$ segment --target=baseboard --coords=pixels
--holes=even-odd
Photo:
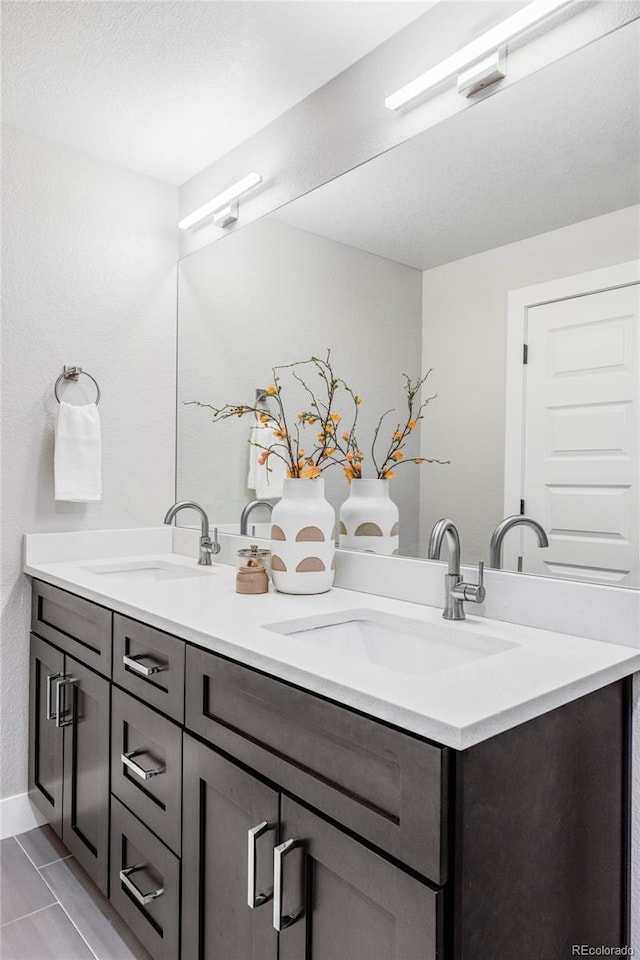
[[[27,831],[47,823],[46,819],[31,802],[27,793],[18,795],[0,800],[0,839],[4,839]]]

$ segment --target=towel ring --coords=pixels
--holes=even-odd
[[[96,380],[92,375],[85,371],[80,367],[69,367],[65,366],[62,373],[57,379],[54,386],[54,392],[57,402],[60,403],[60,398],[58,392],[58,387],[63,379],[77,381],[80,374],[84,374],[94,383],[96,390],[96,398],[95,402],[98,406],[101,396],[101,392],[98,384]]]

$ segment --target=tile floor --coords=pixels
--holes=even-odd
[[[49,825],[0,841],[0,957],[4,960],[151,960],[150,956],[130,932],[106,899],[78,865]]]

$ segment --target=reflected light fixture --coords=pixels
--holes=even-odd
[[[256,173],[250,173],[217,195],[190,214],[178,222],[179,229],[188,229],[223,208],[230,208],[235,200],[249,190],[261,183],[263,177]]]
[[[385,99],[385,105],[388,109],[397,110],[473,65],[482,59],[496,54],[502,46],[550,16],[574,0],[535,0],[519,11],[501,22],[478,38],[462,47],[455,53],[421,75]],[[474,90],[459,90],[467,95],[478,90],[482,86],[476,86]]]

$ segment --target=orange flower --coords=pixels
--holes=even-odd
[[[402,431],[398,431],[400,430],[394,432],[393,437],[394,440],[400,440],[402,437]]]
[[[319,467],[315,465],[309,465],[301,472],[300,476],[304,478],[314,479],[320,475],[321,471]]]
[[[345,467],[344,470],[345,475],[346,479],[350,482],[354,477],[354,472],[352,468],[350,467]]]
[[[267,414],[262,413],[259,417],[259,421],[264,424],[268,422],[269,418]]]
[[[341,415],[337,413],[333,413],[332,415],[331,413],[331,419],[334,423],[338,423],[341,419]]]
[[[266,393],[270,395],[274,395],[277,393],[277,389],[275,385],[271,385],[267,388]]]
[[[346,432],[342,434],[342,440],[347,441],[349,440],[349,433],[346,433]]]
[[[326,450],[326,456],[331,456],[334,452],[335,454],[335,447],[331,447]]]
[[[335,428],[334,424],[331,422],[327,422],[324,428],[326,433],[329,434],[333,432],[334,432]]]
[[[384,471],[383,476],[384,479],[390,479],[395,475],[393,470],[389,469],[388,469]]]
[[[348,453],[346,456],[346,460],[350,462],[353,461],[354,457],[355,456],[351,453]]]
[[[279,439],[286,439],[287,435],[287,432],[283,429],[279,428],[275,430],[274,429],[273,434],[274,436]]]
[[[418,423],[414,420],[410,420],[407,425],[410,430],[412,430],[416,428]]]
[[[308,425],[312,425],[316,422],[316,418],[314,417],[308,417],[307,422],[310,424]]]
[[[357,473],[361,472],[362,466],[363,465],[359,462],[353,462],[352,467],[353,471]]]
[[[395,460],[398,461],[402,460],[404,458],[404,454],[401,450],[396,450],[392,455]]]

